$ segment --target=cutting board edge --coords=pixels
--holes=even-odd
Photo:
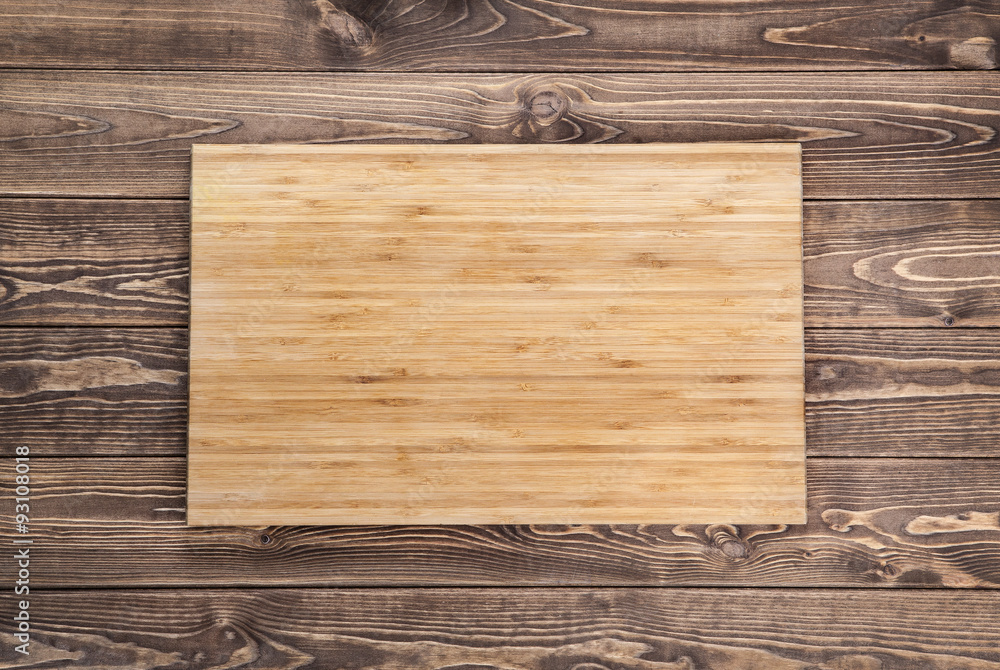
[[[666,149],[675,153],[690,153],[693,147],[709,149],[723,147],[740,151],[759,152],[764,145],[772,152],[775,148],[786,149],[801,161],[802,147],[801,142],[654,142],[632,143],[518,144],[397,143],[377,144],[347,143],[324,144],[306,143],[280,143],[264,144],[242,143],[204,143],[191,145],[192,158],[200,158],[222,153],[248,153],[256,155],[276,154],[291,150],[304,153],[390,153],[394,151],[425,151],[429,153],[462,153],[471,151],[489,153],[519,152],[528,153],[578,153],[582,151],[613,153],[643,153],[655,149],[659,151]]]

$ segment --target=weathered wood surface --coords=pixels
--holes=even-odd
[[[999,276],[997,222],[1000,218],[1000,202],[991,200],[963,201],[812,201],[804,204],[804,305],[806,326],[843,327],[1000,326],[1000,294],[992,277]],[[0,325],[186,326],[188,321],[188,205],[187,201],[0,198]]]
[[[806,410],[809,452],[819,455],[867,456],[997,456],[997,437],[1000,430],[1000,374],[997,362],[999,351],[996,330],[962,332],[939,329],[909,330],[865,330],[813,329],[806,333]]]
[[[41,199],[0,199],[0,325],[147,325],[186,326],[188,318],[189,233],[188,203],[181,201]]]
[[[523,142],[787,141],[803,143],[803,177],[805,198],[987,198],[997,196],[1000,153],[1000,83],[993,74],[970,72],[779,74],[618,74],[592,75],[120,73],[108,72],[8,71],[0,89],[0,137],[6,149],[0,155],[0,194],[144,197],[184,197],[189,189],[189,150],[192,142],[239,143],[376,141],[500,143]]]
[[[93,670],[115,667],[255,668],[272,670],[302,668],[381,668],[385,670],[430,670],[488,668],[527,670],[542,668],[670,670],[771,668],[785,670],[992,670],[1000,665],[1000,594],[993,592],[879,592],[846,590],[754,589],[432,589],[323,589],[54,591],[40,593],[31,602],[33,637],[31,657],[13,653],[10,633],[3,633],[3,660],[9,668],[36,667],[39,663]],[[12,596],[4,595],[3,606],[12,612]]]
[[[808,464],[808,522],[804,525],[598,525],[227,527],[186,527],[184,458],[31,459],[32,490],[31,533],[37,553],[31,564],[32,587],[248,586],[525,585],[690,585],[874,587],[1000,587],[1000,487],[995,459],[809,459]],[[0,491],[12,496],[13,461],[0,460]],[[17,566],[11,560],[0,565],[0,578],[12,583]],[[13,527],[6,523],[0,530],[0,541],[11,543]]]
[[[832,327],[937,326],[1000,326],[1000,236],[997,225],[1000,219],[1000,200],[972,201],[809,202],[804,207],[804,250],[805,316],[807,325]]]
[[[873,329],[869,330],[813,329],[806,330],[806,404],[807,454],[814,456],[995,456],[1000,427],[998,407],[1000,364],[994,330],[958,329]],[[0,420],[4,425],[3,455],[13,455],[13,445],[27,443],[38,455],[182,455],[186,454],[187,332],[181,329],[69,328],[62,329],[0,328]]]
[[[26,443],[36,455],[59,455],[104,453],[128,455],[185,453],[187,410],[187,330],[181,329],[70,328],[24,329],[0,329],[0,422],[4,430],[3,453],[10,456],[17,445]]]
[[[187,202],[0,199],[0,324],[49,328],[0,328],[0,454],[30,443],[35,459],[38,552],[32,555],[34,645],[30,658],[13,653],[9,625],[0,627],[0,666],[93,668],[223,668],[379,667],[389,669],[558,668],[877,670],[1000,668],[1000,601],[996,590],[951,592],[913,587],[997,587],[1000,582],[997,459],[912,459],[927,456],[996,457],[1000,428],[997,331],[961,328],[998,325],[997,201],[918,201],[998,197],[999,87],[993,73],[806,74],[804,70],[995,69],[998,12],[995,0],[658,2],[279,0],[217,3],[18,0],[0,7],[0,195],[186,199],[191,142],[505,142],[802,141],[806,198],[856,200],[805,204],[805,314],[809,330],[809,454],[853,457],[809,460],[809,524],[794,527],[534,526],[189,528],[184,525],[187,335],[187,323]],[[507,588],[513,586],[727,585],[808,587],[733,589]],[[279,585],[440,586],[452,584],[505,588],[254,589]],[[230,70],[223,72],[83,72],[89,68]],[[361,74],[261,74],[260,70],[371,71]],[[8,501],[11,462],[2,461],[0,483]],[[699,69],[745,71],[739,74],[661,74]],[[1,561],[0,580],[10,585],[12,561]],[[933,333],[884,327],[938,327]],[[15,610],[8,590],[2,610]],[[77,69],[18,71],[10,67]]]
[[[640,145],[352,145],[195,145],[192,157],[192,206],[188,520],[191,525],[462,523],[802,523],[805,519],[800,145],[796,144],[703,143]]]
[[[176,0],[160,2],[98,0],[86,3],[55,4],[49,0],[24,0],[6,4],[0,14],[0,66],[16,67],[298,70],[372,70],[563,71],[697,69],[766,70],[931,69],[990,69],[996,67],[995,39],[1000,27],[994,2],[983,0],[937,2],[924,0],[896,3],[880,0],[865,3],[762,0],[734,0],[718,3],[593,0],[588,2],[529,0],[436,0],[430,1],[290,0],[262,5],[251,0],[197,4]]]

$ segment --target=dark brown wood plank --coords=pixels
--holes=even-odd
[[[996,67],[995,39],[1000,27],[995,4],[989,0],[895,2],[879,0],[864,3],[796,1],[656,2],[652,0],[615,1],[459,0],[289,0],[264,4],[250,0],[210,3],[95,0],[85,3],[55,3],[50,0],[23,0],[5,5],[0,15],[0,67],[304,70],[468,70],[479,71],[720,69],[751,70],[943,69],[991,69]]]
[[[350,585],[689,585],[887,587],[1000,587],[1000,482],[996,459],[809,459],[808,464],[808,524],[790,526],[764,525],[470,526],[189,527],[185,525],[185,458],[30,459],[31,493],[30,534],[37,557],[31,565],[32,584],[41,588],[72,587]],[[12,500],[13,459],[0,460],[0,489]],[[12,584],[17,567],[11,561],[0,563],[0,578]],[[20,535],[7,523],[0,530],[0,540],[8,544]]]
[[[310,589],[110,591],[61,591],[37,593],[31,600],[32,657],[13,653],[10,633],[4,633],[4,658],[11,668],[36,667],[43,658],[53,667],[91,669],[117,667],[252,668],[256,669],[365,668],[388,670],[558,669],[711,670],[773,669],[778,670],[990,670],[1000,665],[1000,594],[993,592],[882,592],[818,589],[563,589]],[[13,612],[14,596],[4,595],[5,612]]]
[[[26,444],[37,454],[186,454],[187,409],[187,329],[160,329],[16,328],[0,331],[0,423],[3,427],[2,453],[10,456],[17,445]]]
[[[1000,236],[996,225],[1000,218],[1000,201],[947,201],[809,202],[804,205],[804,306],[806,323],[811,326],[1000,326],[1000,293],[997,280],[1000,275]]]
[[[997,441],[1000,434],[1000,349],[996,330],[966,331],[939,329],[913,330],[865,330],[815,329],[806,331],[806,411],[808,452],[814,455],[847,456],[998,456]]]
[[[994,329],[894,329],[878,330],[806,329],[806,397],[807,451],[813,456],[995,456],[1000,427],[1000,353]],[[186,453],[187,331],[179,329],[71,328],[0,328],[0,416],[7,439],[0,447],[0,455],[12,455],[15,444],[28,444],[37,455],[182,455]]]
[[[189,256],[188,203],[183,201],[36,199],[0,199],[0,324],[43,325],[98,324],[187,326]]]
[[[1000,201],[874,201],[811,202],[804,206],[805,315],[808,326],[1000,326],[1000,294],[991,278],[1000,275],[996,222],[1000,219]],[[188,204],[181,201],[0,198],[0,325],[140,325],[183,326],[187,324],[187,263],[189,239]]]
[[[0,194],[143,197],[184,197],[189,189],[189,148],[192,142],[571,142],[802,141],[805,197],[809,198],[995,198],[1000,180],[1000,81],[990,73],[964,72],[777,74],[622,74],[588,75],[127,73],[48,71],[6,71],[0,95],[0,141]]]

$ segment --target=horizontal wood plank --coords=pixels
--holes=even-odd
[[[1000,358],[993,329],[889,329],[879,330],[807,329],[805,365],[807,454],[815,456],[995,456],[1000,429]],[[38,455],[182,455],[186,453],[187,331],[181,329],[11,328],[0,330],[0,415],[7,439],[2,446],[2,455],[12,455],[15,444],[28,444]]]
[[[183,197],[188,193],[191,143],[356,142],[605,142],[782,141],[803,143],[803,178],[805,198],[995,198],[1000,169],[1000,83],[989,73],[666,74],[592,75],[122,73],[54,71],[8,71],[0,94],[0,136],[6,150],[0,155],[0,194],[139,197]]]
[[[25,329],[0,330],[0,421],[4,428],[3,453],[11,456],[16,445],[27,444],[36,454],[185,454],[187,411],[187,331],[183,329],[153,329],[67,328]]]
[[[1000,275],[1000,238],[997,234],[997,223],[1000,219],[1000,200],[962,201],[812,202],[804,204],[804,302],[806,325],[827,327],[1000,326],[1000,295],[997,280]]]
[[[8,668],[33,667],[43,658],[52,666],[95,669],[112,667],[153,668],[180,664],[193,670],[216,668],[372,668],[400,670],[577,668],[633,668],[637,670],[746,670],[751,668],[853,670],[992,670],[1000,665],[1000,594],[993,592],[882,592],[818,589],[449,589],[311,589],[107,591],[76,590],[38,593],[31,601],[32,656],[15,655],[13,635],[2,633]],[[14,596],[3,596],[5,611],[14,612]]]
[[[907,587],[1000,587],[1000,485],[995,459],[809,459],[808,464],[808,522],[804,525],[659,525],[351,526],[191,527],[185,525],[185,460],[181,458],[30,459],[31,492],[30,535],[38,558],[31,565],[32,588],[149,586],[410,585],[676,585]],[[0,461],[1,491],[13,497],[13,458]],[[0,578],[13,583],[16,565],[11,560],[0,565]],[[9,523],[0,530],[0,540],[8,543],[18,536]]]
[[[723,69],[738,70],[995,69],[995,40],[1000,24],[992,1],[972,0],[945,3],[923,0],[901,3],[879,0],[864,3],[762,0],[733,0],[723,3],[592,0],[587,2],[531,0],[502,1],[414,0],[298,0],[261,5],[250,0],[195,5],[181,0],[158,2],[95,0],[85,3],[55,4],[49,0],[23,0],[5,5],[0,15],[0,67],[276,70],[472,70],[476,71],[601,70]]]
[[[806,331],[806,399],[807,447],[809,454],[847,456],[998,456],[997,438],[1000,433],[1000,351],[995,330],[963,331],[940,329],[916,330],[865,330],[815,329]]]
[[[829,327],[1000,326],[1000,295],[990,277],[998,275],[996,221],[1000,219],[1000,201],[811,201],[804,204],[804,306],[807,325]],[[188,269],[189,227],[188,203],[182,201],[0,198],[0,325],[61,325],[186,326],[188,321]]]
[[[186,326],[188,318],[189,232],[187,201],[38,199],[0,198],[0,323],[26,325],[130,325]]]

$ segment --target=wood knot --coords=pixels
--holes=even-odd
[[[705,534],[712,546],[719,550],[727,558],[734,561],[746,559],[751,553],[750,545],[746,541],[739,537],[739,530],[734,526],[727,524],[717,524],[706,527]]]
[[[552,125],[564,117],[569,108],[569,102],[567,98],[554,90],[546,90],[535,94],[529,99],[526,105],[527,111],[533,121],[543,127]]]
[[[319,12],[319,21],[321,28],[328,32],[343,46],[362,48],[371,46],[373,39],[373,32],[369,26],[345,10],[339,7],[329,0],[314,0],[313,4]]]
[[[568,96],[556,90],[548,89],[529,93],[525,96],[520,120],[512,130],[514,136],[525,140],[545,142],[567,142],[582,138],[585,133],[584,127],[570,118],[570,101]]]

